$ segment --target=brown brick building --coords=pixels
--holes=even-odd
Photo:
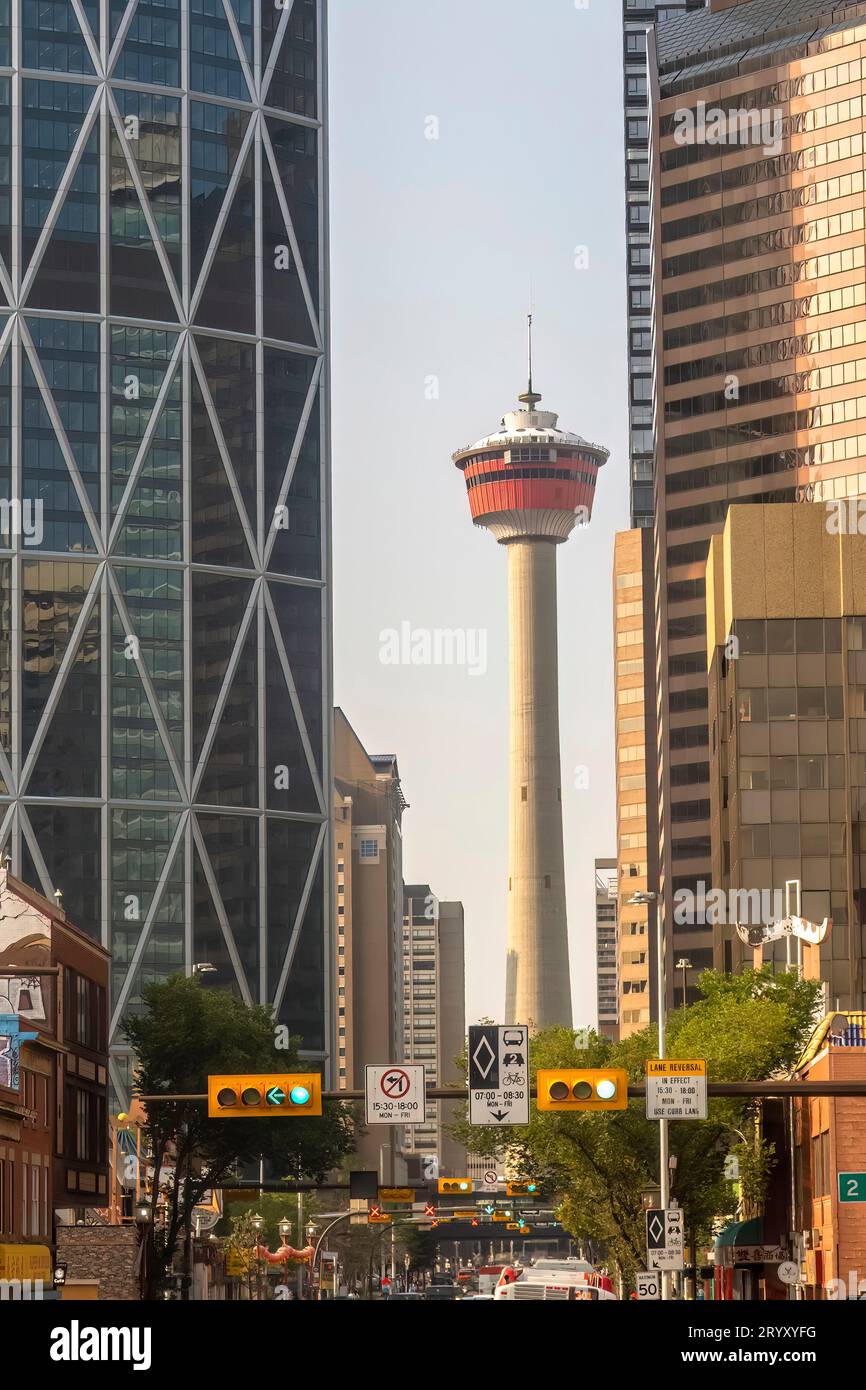
[[[797,1200],[795,1220],[805,1278],[806,1298],[856,1297],[859,1284],[866,1294],[866,1181],[854,1187],[839,1175],[866,1172],[866,1097],[811,1097],[794,1100],[795,1171]],[[828,1016],[817,1029],[796,1073],[797,1079],[822,1080],[866,1080],[866,1013],[849,1011],[844,1030]],[[852,1192],[859,1200],[840,1200]],[[844,1291],[831,1283],[841,1279]]]
[[[66,920],[64,912],[2,869],[0,873],[0,1016],[11,1021],[0,1025],[0,1054],[19,1053],[17,1069],[9,1061],[0,1073],[0,1275],[45,1277],[57,1222],[73,1224],[88,1209],[108,1205],[107,1122],[107,1025],[108,953]],[[33,1036],[16,1047],[16,1029]],[[32,1247],[32,1256],[25,1255],[23,1247]]]

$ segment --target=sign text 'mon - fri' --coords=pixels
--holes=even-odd
[[[470,1124],[491,1126],[522,1125],[529,1123],[529,1077],[528,1028],[524,1025],[474,1025],[469,1028],[468,1055]]]
[[[646,1115],[648,1119],[706,1119],[708,1112],[707,1089],[707,1064],[705,1059],[647,1059],[645,1064],[646,1078]]]

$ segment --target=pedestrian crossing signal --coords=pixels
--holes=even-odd
[[[578,1110],[600,1111],[625,1110],[628,1104],[628,1075],[624,1069],[540,1069],[537,1074],[537,1107],[540,1112]]]

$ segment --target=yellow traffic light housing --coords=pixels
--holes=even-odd
[[[537,1107],[540,1112],[580,1110],[595,1111],[626,1110],[628,1103],[628,1075],[625,1069],[609,1068],[594,1069],[579,1068],[539,1070],[537,1074]]]
[[[322,1083],[319,1073],[272,1073],[253,1075],[217,1075],[208,1077],[208,1117],[221,1119],[263,1117],[270,1118],[290,1116],[322,1116]]]
[[[457,1178],[438,1178],[438,1193],[451,1195],[458,1194],[467,1194],[473,1192],[473,1184],[471,1179],[467,1177],[461,1177]]]
[[[528,1181],[521,1182],[506,1182],[506,1195],[509,1197],[522,1197],[526,1196],[531,1197],[539,1195],[540,1187],[539,1183]]]

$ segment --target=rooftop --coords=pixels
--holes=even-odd
[[[842,27],[866,15],[866,4],[861,0],[753,0],[716,13],[705,10],[683,12],[659,24],[655,30],[659,70],[669,72],[677,67],[715,66],[709,61],[712,55],[727,54],[729,67],[740,59],[754,58],[756,47],[763,47],[770,51],[797,43],[803,44],[834,27]]]

